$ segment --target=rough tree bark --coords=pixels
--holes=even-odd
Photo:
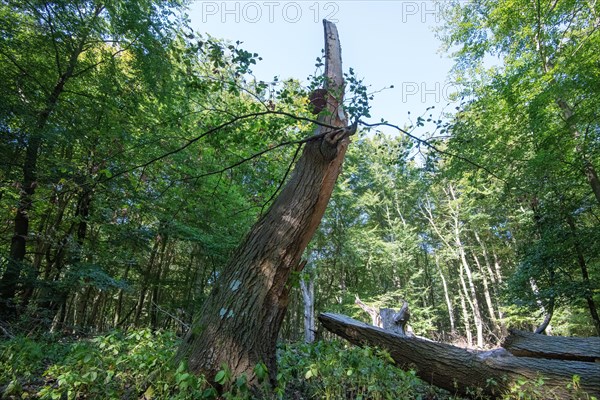
[[[544,320],[542,322],[538,327],[534,329],[534,333],[539,334],[545,333],[550,334],[552,329],[550,325],[553,315],[555,302],[554,298],[550,298],[547,308],[539,298],[539,290],[535,280],[532,276],[530,279],[530,285],[534,294],[537,298],[536,302],[541,311],[544,316]]]
[[[600,337],[589,337],[585,338],[573,337],[548,336],[534,333],[517,330],[510,330],[510,334],[503,342],[502,347],[506,349],[512,354],[521,357],[530,357],[554,359],[582,361],[591,362],[600,362]]]
[[[327,108],[318,117],[319,122],[336,128],[317,127],[313,139],[307,142],[290,178],[269,210],[257,221],[224,269],[212,292],[206,301],[180,347],[176,359],[187,359],[190,370],[196,373],[203,373],[209,377],[214,376],[225,364],[234,375],[245,374],[252,386],[258,384],[253,369],[261,361],[267,366],[271,383],[276,383],[276,342],[282,321],[287,308],[290,288],[288,281],[291,273],[299,270],[301,256],[319,224],[329,200],[343,161],[350,135],[354,133],[356,126],[349,127],[342,108],[344,85],[341,61],[341,50],[336,27],[333,23],[324,20],[325,38],[325,88],[327,92]]]
[[[447,344],[402,336],[352,319],[343,315],[325,313],[320,315],[319,319],[326,329],[357,345],[370,345],[385,348],[399,365],[415,368],[418,376],[429,383],[448,390],[453,393],[466,394],[469,388],[479,388],[488,396],[497,397],[508,390],[512,384],[520,380],[528,382],[535,381],[540,377],[544,377],[544,384],[541,390],[547,391],[548,398],[575,398],[572,391],[567,388],[576,374],[580,377],[580,388],[596,397],[600,395],[600,363],[523,357],[517,357],[502,348],[490,351],[478,351],[463,349]],[[490,385],[490,379],[494,380],[495,384]]]

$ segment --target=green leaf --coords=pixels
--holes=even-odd
[[[202,396],[203,399],[213,399],[217,398],[218,394],[218,393],[215,388],[210,387],[212,388],[208,388],[203,391]]]
[[[181,361],[179,364],[178,369],[177,367],[176,373],[180,373],[184,371],[185,371],[186,367],[185,361]]]
[[[144,393],[144,398],[150,400],[148,399],[152,399],[154,396],[154,390],[152,386],[149,386]]]
[[[215,382],[220,384],[224,384],[225,383],[226,373],[223,369],[216,374],[216,375],[214,379]]]
[[[263,381],[267,376],[268,375],[268,371],[266,366],[264,363],[260,363],[255,366],[254,371],[255,374],[259,381]]]
[[[176,381],[178,384],[182,381],[186,380],[190,378],[190,374],[189,373],[185,373],[183,374],[176,374]]]

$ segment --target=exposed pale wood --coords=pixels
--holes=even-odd
[[[305,277],[300,279],[300,284],[304,307],[304,321],[305,343],[313,343],[315,340],[315,321],[314,298],[315,300],[314,287],[314,276],[309,274]],[[305,260],[303,264],[307,264]]]
[[[549,336],[517,330],[510,330],[510,334],[501,345],[515,356],[526,357],[532,357],[554,359],[586,361],[589,362],[600,361],[600,337],[587,337],[589,338]]]
[[[386,308],[382,308],[380,311],[383,329],[396,333],[403,336],[407,334],[406,329],[406,325],[410,318],[410,314],[408,304],[405,300],[401,309],[397,312],[393,309]]]
[[[380,313],[375,307],[370,306],[366,304],[360,299],[358,295],[355,295],[355,304],[357,305],[371,317],[372,325],[380,327],[384,327],[383,326]]]
[[[323,313],[318,318],[326,329],[344,338],[354,344],[376,346],[386,349],[399,366],[415,368],[419,377],[429,383],[448,390],[453,393],[466,394],[468,389],[478,387],[488,396],[497,397],[510,388],[515,381],[535,382],[540,376],[544,377],[543,394],[548,398],[572,398],[573,393],[566,388],[572,381],[573,375],[579,375],[581,388],[591,395],[600,396],[600,363],[594,363],[575,361],[549,360],[514,356],[504,349],[489,351],[472,351],[447,344],[406,337],[364,323],[339,314]],[[489,385],[490,379],[494,381],[494,385]]]

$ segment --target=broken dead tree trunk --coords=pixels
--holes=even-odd
[[[403,335],[411,336],[410,327],[406,327],[410,317],[410,313],[408,304],[405,300],[400,310],[396,312],[396,310],[388,308],[383,308],[378,310],[374,307],[368,305],[361,301],[358,295],[355,295],[355,304],[357,305],[371,317],[372,325]]]
[[[539,334],[517,330],[510,330],[510,334],[504,341],[502,346],[512,354],[519,357],[528,357],[580,361],[591,362],[600,361],[600,337],[587,337],[589,338],[571,337],[547,336]]]
[[[381,319],[380,312],[374,307],[368,305],[361,301],[361,300],[358,295],[355,295],[355,304],[357,305],[371,317],[372,325],[380,327],[383,327],[382,321]]]
[[[211,383],[216,374],[226,366],[233,376],[245,375],[250,386],[255,387],[261,384],[254,368],[262,362],[267,367],[270,383],[275,386],[277,373],[276,346],[278,334],[289,302],[290,277],[299,272],[301,256],[321,221],[338,176],[351,135],[356,131],[356,123],[350,127],[343,108],[344,81],[341,60],[341,49],[337,29],[333,23],[324,20],[325,40],[325,70],[323,87],[327,94],[326,107],[318,117],[318,125],[312,138],[308,139],[290,177],[269,209],[254,225],[223,270],[179,348],[176,361],[187,361],[189,370],[197,374],[204,374]]]
[[[314,274],[305,274],[305,276],[300,278],[300,285],[304,306],[304,321],[305,343],[313,343],[315,340],[315,331],[316,333],[315,322],[316,322],[314,305],[315,297],[314,287],[315,279]],[[306,259],[300,265],[306,265]]]
[[[534,382],[540,377],[544,378],[543,390],[548,391],[549,398],[572,398],[574,392],[566,387],[572,383],[574,374],[580,376],[580,388],[592,396],[600,397],[600,363],[516,357],[503,349],[488,351],[473,351],[456,347],[452,345],[403,336],[378,328],[339,314],[323,313],[318,318],[325,328],[356,345],[364,345],[377,346],[387,350],[398,365],[416,369],[418,376],[426,382],[445,389],[453,393],[466,394],[469,388],[479,388],[488,396],[497,397],[509,390],[512,384],[519,381]]]
[[[396,333],[403,336],[407,336],[406,326],[410,318],[410,314],[408,304],[405,300],[401,308],[397,313],[394,309],[386,308],[382,308],[379,312],[381,316],[382,324],[383,329]]]

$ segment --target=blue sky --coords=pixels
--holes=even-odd
[[[206,1],[195,0],[191,6],[190,15],[192,27],[202,33],[206,32],[215,37],[243,41],[242,48],[257,53],[264,59],[252,69],[258,79],[269,81],[276,75],[283,79],[292,77],[302,81],[315,72],[315,60],[323,47],[323,31],[321,19],[326,18],[336,23],[341,39],[344,69],[353,68],[374,91],[394,84],[394,89],[389,89],[375,95],[371,114],[375,123],[382,118],[401,126],[409,123],[408,112],[414,117],[423,113],[428,106],[435,106],[435,117],[448,102],[448,95],[454,90],[447,78],[453,62],[446,56],[439,53],[440,43],[431,28],[442,23],[441,4],[431,1],[387,0],[383,1],[368,1],[354,0],[332,1]],[[452,111],[453,107],[447,107],[448,111]]]

